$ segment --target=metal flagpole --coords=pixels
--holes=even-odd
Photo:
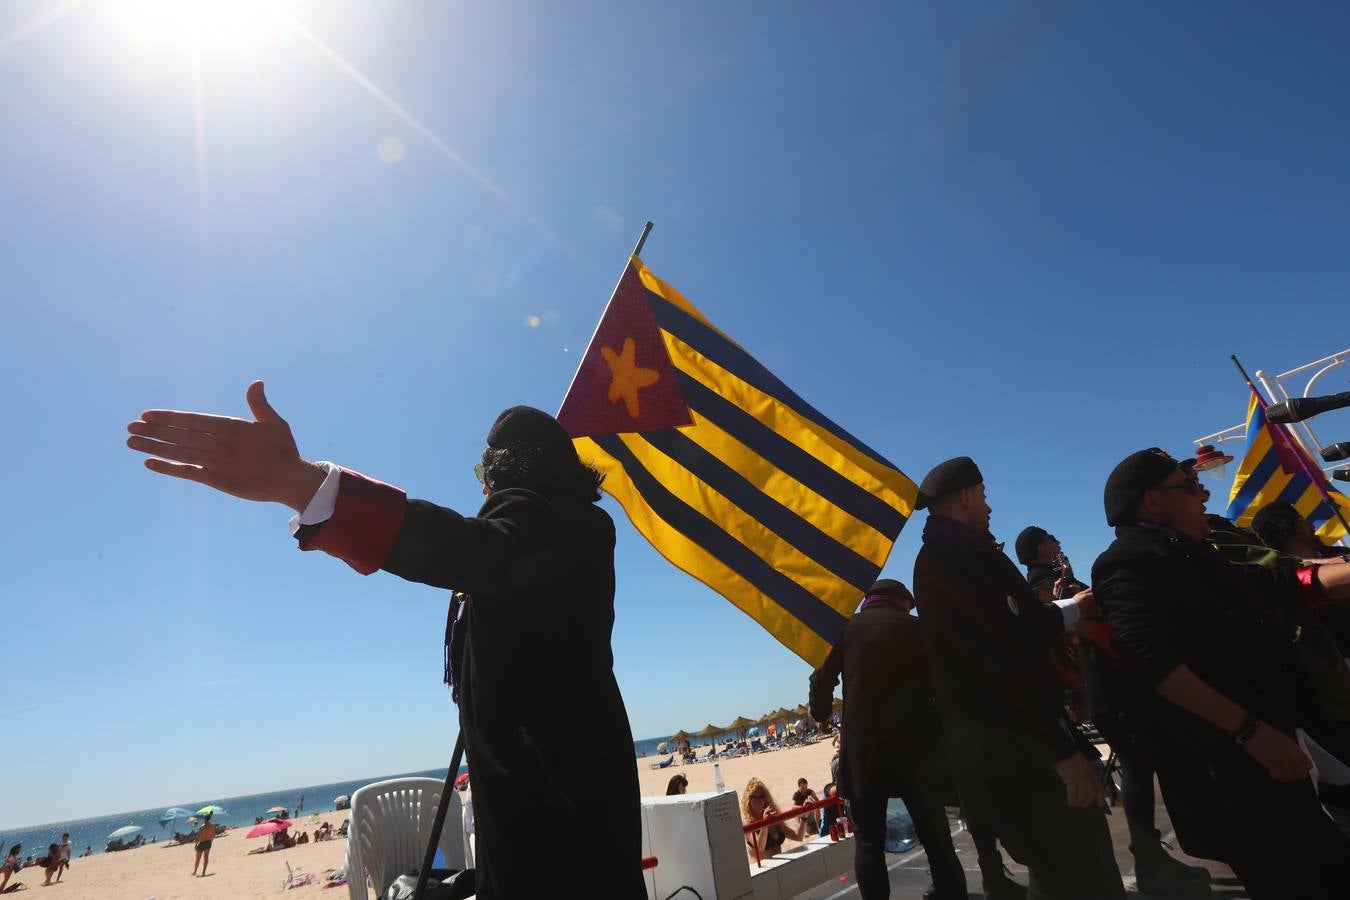
[[[564,399],[570,394],[572,386],[581,370],[581,364],[586,358],[586,353],[598,332],[615,294],[617,293],[618,287],[627,271],[627,265],[625,269],[611,294],[611,296],[597,321],[596,326],[582,353],[581,360],[571,382],[569,382],[568,390],[564,394]],[[631,255],[630,260],[639,256],[653,227],[653,222],[649,220],[645,224],[638,240]]]
[[[1339,506],[1327,491],[1324,476],[1320,469],[1312,467],[1306,457],[1306,452],[1299,443],[1286,433],[1286,437],[1293,444],[1292,448],[1297,456],[1299,464],[1304,470],[1304,474],[1310,478],[1345,530],[1347,537],[1350,537],[1350,523],[1346,519]],[[1267,404],[1234,353],[1230,357],[1238,369],[1247,385],[1253,392],[1263,411]],[[1267,427],[1280,427],[1267,421]]]

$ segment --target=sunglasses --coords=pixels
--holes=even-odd
[[[760,801],[762,802],[767,801],[767,795],[763,792],[757,792],[750,795],[750,799]]]
[[[1189,478],[1180,484],[1166,485],[1162,485],[1149,489],[1158,491],[1175,490],[1181,490],[1191,495],[1199,495],[1203,489],[1199,482]]]

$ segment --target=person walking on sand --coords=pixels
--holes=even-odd
[[[10,878],[22,868],[22,861],[20,855],[22,845],[16,843],[10,849],[4,860],[3,864],[0,868],[0,876],[4,879],[0,881],[0,893],[4,892]]]
[[[211,814],[207,813],[204,818],[202,824],[197,833],[195,848],[196,853],[192,875],[197,876],[197,870],[199,863],[201,867],[201,877],[205,877],[210,855],[210,851],[213,839],[217,832],[217,828],[211,821]]]
[[[59,845],[59,852],[60,870],[57,874],[57,881],[60,881],[62,873],[70,867],[71,856],[72,852],[72,843],[70,839],[69,833],[63,833],[61,841]]]

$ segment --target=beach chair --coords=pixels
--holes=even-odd
[[[353,794],[345,871],[351,900],[369,900],[367,874],[377,899],[396,878],[421,866],[444,784],[440,779],[411,777],[377,782],[359,789]],[[460,798],[455,791],[438,844],[449,868],[464,869],[466,856],[462,832]]]
[[[670,755],[665,760],[655,763],[650,764],[650,768],[655,769],[663,769],[672,765],[674,760],[674,755]]]

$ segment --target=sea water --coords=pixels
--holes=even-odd
[[[300,787],[237,797],[204,797],[166,803],[162,806],[97,817],[18,828],[0,829],[0,857],[15,843],[22,843],[22,856],[44,857],[49,843],[59,843],[63,832],[70,833],[73,860],[77,865],[87,846],[95,853],[103,853],[111,832],[126,825],[140,825],[147,843],[154,837],[159,843],[171,838],[174,830],[184,834],[194,827],[181,820],[161,827],[158,820],[167,809],[174,806],[195,810],[211,804],[223,807],[227,812],[213,815],[213,823],[252,827],[257,817],[266,815],[269,807],[282,806],[293,817],[303,796],[302,820],[312,812],[332,812],[336,798],[343,795],[351,797],[361,786],[392,778],[419,776],[445,780],[447,768],[422,771]],[[670,740],[667,736],[634,741],[635,756],[653,756],[659,743]],[[468,766],[461,766],[461,774]]]

